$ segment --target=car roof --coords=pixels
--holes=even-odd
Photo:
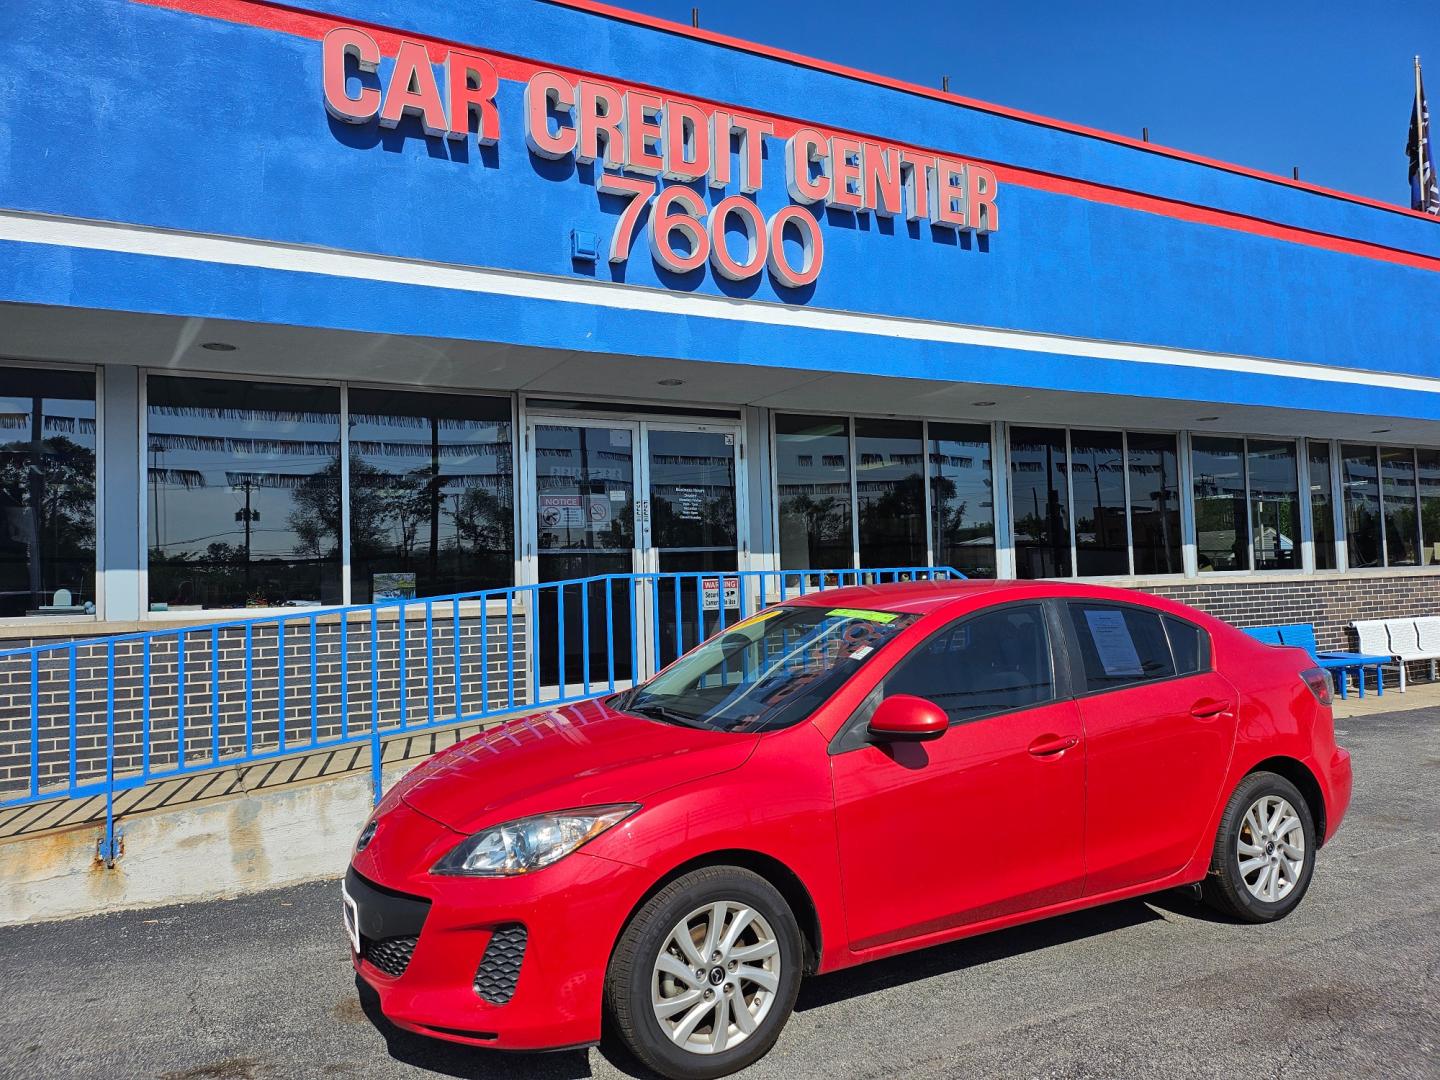
[[[1142,604],[1165,610],[1182,607],[1133,589],[1055,580],[1017,580],[966,579],[942,581],[918,581],[826,588],[787,598],[785,605],[845,607],[900,613],[927,614],[967,599],[982,599],[995,602],[1007,599],[1039,599],[1043,597],[1064,597],[1108,600]]]

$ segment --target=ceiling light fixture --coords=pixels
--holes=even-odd
[[[657,381],[658,385],[670,387],[683,385],[685,380],[677,378],[665,378]]]
[[[206,350],[218,352],[231,352],[236,350],[236,346],[229,343],[216,341],[203,343],[201,347]]]
[[[1201,416],[1203,417],[1196,418],[1197,422],[1210,422],[1217,421],[1221,418],[1218,416]]]
[[[1392,431],[1392,429],[1388,428],[1382,429],[1373,429],[1371,433],[1376,434],[1388,433]]]
[[[976,401],[972,402],[972,406],[977,407],[992,407],[998,404],[994,401],[987,401],[983,400],[981,401]]]

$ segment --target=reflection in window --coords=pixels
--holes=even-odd
[[[259,382],[153,376],[147,381],[148,429],[149,600],[152,610],[317,605],[341,600],[341,505],[339,389]]]
[[[921,566],[927,562],[927,542],[924,509],[922,424],[917,421],[857,418],[855,422],[856,478],[860,565],[871,568]]]
[[[1308,443],[1309,467],[1309,482],[1311,505],[1313,550],[1315,570],[1335,569],[1336,564],[1333,489],[1331,473],[1331,456],[1329,443],[1312,441]]]
[[[1434,565],[1440,562],[1440,449],[1418,449],[1417,454],[1417,469],[1422,536],[1421,560],[1423,565]]]
[[[1380,448],[1385,541],[1386,566],[1418,566],[1418,535],[1417,494],[1414,456],[1412,450],[1401,448]]]
[[[413,596],[433,596],[510,585],[513,579],[513,495],[510,405],[505,398],[357,389],[350,391],[350,533],[353,601],[359,603]]]
[[[1069,501],[1065,474],[1066,440],[1064,432],[1051,429],[1015,427],[1011,429],[1010,443],[1012,503],[1014,526],[1014,545],[1018,578],[1062,577],[1071,575],[1069,524]]]
[[[1348,566],[1352,568],[1378,567],[1383,563],[1380,521],[1380,503],[1376,447],[1343,445],[1341,462]]]
[[[951,424],[932,422],[929,426],[929,454],[936,565],[954,568],[970,577],[994,578],[996,571],[990,429],[984,424]]]
[[[3,530],[0,534],[0,617],[82,614],[94,612],[96,555],[95,534],[96,463],[95,376],[89,373],[4,368],[0,370],[0,506],[3,510]]]
[[[1071,432],[1070,467],[1074,504],[1076,571],[1079,576],[1122,575],[1129,573],[1125,503],[1125,465],[1122,435],[1118,432],[1076,431]]]
[[[1197,557],[1200,572],[1248,570],[1250,547],[1245,488],[1243,439],[1196,436],[1192,440]]]
[[[777,414],[775,455],[778,488],[781,567],[788,569],[832,569],[853,567],[850,472],[848,467],[849,431],[847,419]]]
[[[1180,521],[1180,501],[1177,444],[1174,434],[1128,433],[1127,438],[1131,530],[1134,553],[1134,574],[1179,574],[1183,569]]]
[[[1260,570],[1295,569],[1300,567],[1300,517],[1295,443],[1288,441],[1273,441],[1250,439],[1247,443],[1247,469],[1249,485],[1250,517],[1254,548],[1253,569]]]

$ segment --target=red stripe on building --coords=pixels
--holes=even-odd
[[[1182,201],[988,160],[948,150],[897,143],[882,135],[825,127],[791,117],[752,109],[747,106],[684,95],[662,86],[616,80],[593,72],[547,64],[452,40],[411,33],[262,0],[132,0],[139,3],[316,40],[340,25],[361,27],[374,38],[385,55],[393,55],[402,41],[420,42],[437,65],[451,48],[473,52],[490,59],[502,79],[524,84],[538,70],[553,70],[574,78],[587,77],[618,87],[650,91],[706,109],[722,109],[772,121],[777,137],[787,138],[802,126],[827,134],[877,141],[909,150],[984,163],[1005,183],[1127,209],[1440,273],[1440,258]],[[741,41],[626,12],[586,0],[546,0],[677,33],[684,32],[704,40],[905,91],[1175,157],[1201,164],[1391,211],[1406,213],[1433,223],[1435,218],[1390,205],[1280,178],[1088,129],[989,105]]]

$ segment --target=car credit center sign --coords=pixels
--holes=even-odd
[[[609,245],[608,260],[623,264],[631,255],[644,209],[651,210],[645,230],[651,254],[658,266],[681,275],[711,263],[716,273],[741,282],[768,268],[780,286],[808,287],[820,276],[825,240],[810,205],[929,222],[937,228],[988,233],[998,229],[996,174],[984,166],[928,152],[794,125],[783,147],[789,203],[767,218],[751,196],[762,188],[762,141],[777,134],[775,120],[634,88],[621,90],[603,81],[540,68],[529,74],[524,93],[524,125],[529,152],[543,158],[596,165],[596,190],[625,199]],[[480,144],[493,145],[501,138],[501,120],[495,100],[500,80],[494,64],[481,54],[449,48],[438,80],[425,44],[401,40],[388,77],[377,89],[351,76],[379,73],[382,49],[372,36],[359,28],[339,25],[323,38],[323,90],[327,111],[340,122],[396,127],[406,116],[415,116],[428,136],[467,139],[473,130]],[[709,207],[692,185],[701,181],[718,190],[737,184],[739,191]],[[733,222],[744,232],[738,257],[725,240]],[[799,245],[786,249],[787,232]]]

